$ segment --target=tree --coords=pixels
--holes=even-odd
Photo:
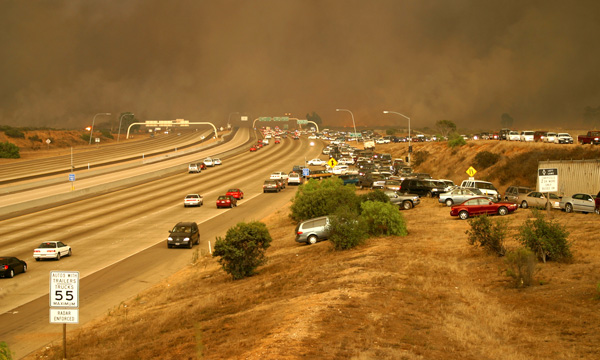
[[[503,113],[501,116],[501,127],[504,128],[510,128],[513,126],[514,120],[508,113]]]
[[[366,227],[361,219],[358,215],[356,209],[346,206],[342,206],[336,210],[335,215],[330,217],[329,231],[330,233],[329,240],[333,245],[335,250],[345,250],[353,248],[363,243],[368,237]]]
[[[312,114],[307,114],[306,116],[306,120],[315,122],[317,125],[321,125],[322,124],[322,120],[320,116],[315,112],[313,110]]]
[[[19,147],[16,145],[9,142],[3,142],[5,143],[0,143],[0,158],[20,158]]]
[[[452,121],[448,120],[440,120],[436,122],[436,127],[440,133],[444,138],[447,138],[449,134],[456,131],[457,127]]]
[[[213,257],[220,257],[219,262],[225,271],[232,276],[234,280],[245,278],[254,274],[256,268],[266,262],[265,250],[270,246],[272,239],[265,224],[257,221],[248,223],[240,222],[227,231],[225,239],[217,237],[213,254]]]
[[[385,203],[377,201],[366,201],[361,204],[361,218],[365,225],[368,233],[375,236],[388,235],[405,236],[408,234],[405,221],[403,215],[398,211],[398,207],[390,203]]]
[[[290,217],[294,220],[298,222],[317,217],[333,214],[337,208],[344,205],[358,210],[359,204],[359,200],[356,194],[354,186],[344,186],[343,181],[336,177],[332,177],[319,181],[312,179],[299,187],[292,201]]]

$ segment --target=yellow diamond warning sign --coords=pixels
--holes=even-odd
[[[473,177],[477,172],[472,166],[468,168],[466,172],[470,177]]]
[[[338,163],[335,159],[336,158],[330,158],[327,163],[331,168],[335,167]]]

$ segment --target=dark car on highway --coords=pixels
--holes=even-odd
[[[194,244],[199,244],[200,236],[198,226],[196,222],[179,222],[174,226],[172,230],[168,230],[170,234],[167,240],[168,248],[177,247],[186,247],[191,249]]]
[[[21,273],[25,273],[27,270],[27,264],[26,262],[15,257],[0,257],[0,277],[13,278],[15,274]]]
[[[279,182],[276,180],[272,180],[268,179],[270,180],[265,180],[263,186],[263,191],[264,193],[269,192],[278,192],[281,190]]]
[[[222,195],[217,198],[216,203],[216,207],[219,208],[227,207],[232,208],[237,206],[237,200],[234,196],[230,195]]]

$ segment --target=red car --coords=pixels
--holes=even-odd
[[[252,146],[250,149],[250,152],[254,152],[257,151],[257,147],[256,146]]]
[[[274,142],[274,144],[280,144],[280,140],[279,139],[275,139]]]
[[[464,220],[470,217],[484,214],[489,215],[497,214],[502,216],[513,212],[518,208],[517,204],[505,202],[492,202],[486,197],[476,197],[465,201],[459,205],[455,205],[451,207],[450,216],[457,216],[461,219]]]
[[[244,195],[242,190],[237,188],[232,188],[234,189],[229,189],[226,194],[226,195],[230,195],[237,199],[238,200],[243,199]]]
[[[258,148],[263,148],[263,144],[261,143],[259,143],[255,146]]]
[[[237,199],[230,195],[221,195],[223,196],[219,196],[216,202],[217,209],[218,208],[227,207],[232,208],[236,206],[237,206]]]

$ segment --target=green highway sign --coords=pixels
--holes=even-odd
[[[297,120],[297,124],[308,124],[308,120]]]
[[[270,121],[273,119],[270,117],[259,117],[259,119],[257,120],[262,121]]]

